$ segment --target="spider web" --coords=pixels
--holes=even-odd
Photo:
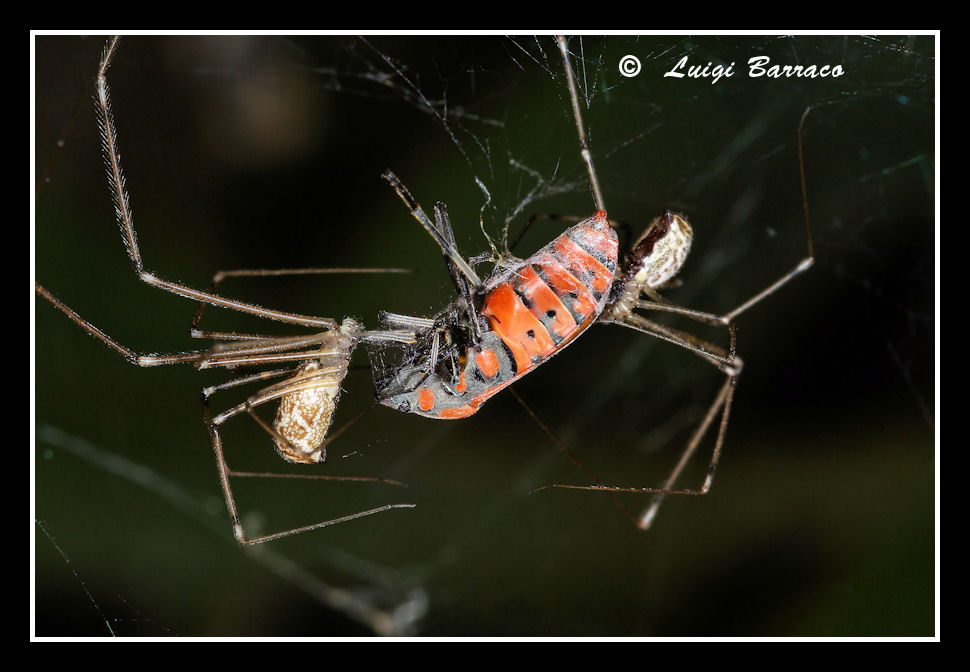
[[[569,39],[590,143],[609,214],[638,232],[665,208],[685,213],[695,230],[694,248],[671,299],[704,311],[727,312],[792,267],[806,250],[796,147],[799,121],[808,107],[802,140],[817,267],[739,319],[738,349],[745,361],[721,465],[710,496],[667,500],[652,531],[639,534],[602,495],[530,490],[546,484],[587,482],[509,394],[499,395],[468,421],[442,423],[375,408],[330,447],[326,473],[379,475],[408,482],[407,490],[269,481],[233,483],[247,526],[269,532],[400,500],[419,505],[245,551],[233,541],[197,399],[200,388],[224,379],[216,372],[132,368],[38,301],[35,320],[36,500],[35,622],[37,635],[525,635],[929,635],[933,634],[934,347],[934,37],[590,37]],[[502,250],[532,213],[588,216],[594,207],[578,145],[558,50],[552,37],[125,38],[110,76],[121,147],[145,266],[165,278],[203,288],[217,269],[325,266],[413,268],[414,275],[283,278],[220,285],[225,294],[285,310],[375,322],[380,310],[431,317],[454,297],[439,251],[379,176],[391,168],[425,207],[447,202],[459,248],[466,256]],[[137,350],[170,352],[200,347],[186,335],[194,305],[139,284],[118,240],[104,179],[89,88],[102,40],[46,37],[37,39],[35,277],[103,330]],[[515,387],[537,415],[607,484],[657,486],[722,382],[716,371],[688,353],[623,329],[598,327]],[[239,469],[285,472],[263,431],[242,417],[224,426],[228,460]],[[837,80],[750,80],[743,64],[759,53],[780,64],[841,63],[847,74]],[[371,405],[373,388],[362,351],[345,384],[337,426]],[[685,55],[694,64],[735,62],[736,76],[719,82],[661,77]],[[204,319],[209,328],[288,331],[214,309]],[[513,251],[525,257],[560,232],[562,223],[539,221]],[[711,445],[707,442],[682,483],[699,484]],[[641,59],[641,74],[623,78],[616,65],[628,53]],[[726,334],[671,319],[677,327],[726,344]],[[638,510],[647,500],[629,496],[623,503]],[[214,398],[218,410],[236,401]]]

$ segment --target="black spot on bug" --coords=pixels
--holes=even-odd
[[[554,319],[556,316],[556,310],[548,310],[546,314],[548,317]]]
[[[529,329],[526,333],[530,338],[535,339],[535,332],[533,329]]]
[[[513,288],[515,293],[526,308],[531,310],[534,305],[534,300],[525,293],[520,287],[517,286]]]

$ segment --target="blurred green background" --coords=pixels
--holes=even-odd
[[[322,473],[380,475],[407,481],[408,489],[263,480],[234,482],[248,529],[270,532],[397,501],[418,505],[244,551],[233,540],[198,399],[201,388],[224,380],[224,373],[183,368],[137,369],[78,330],[42,300],[35,300],[35,504],[35,626],[37,635],[365,635],[379,633],[450,636],[930,636],[935,628],[934,257],[934,37],[587,37],[568,41],[584,94],[590,141],[610,215],[639,230],[667,207],[687,215],[696,243],[671,300],[713,313],[729,310],[791,268],[805,251],[796,134],[805,109],[805,165],[817,260],[814,270],[738,320],[738,345],[745,364],[714,489],[706,498],[668,498],[652,530],[638,533],[603,495],[532,488],[585,480],[507,392],[466,421],[436,422],[377,407],[332,445]],[[508,219],[513,236],[532,213],[588,215],[593,210],[554,39],[523,37],[126,38],[109,75],[126,175],[145,265],[164,278],[203,288],[219,269],[315,266],[404,266],[418,271],[408,276],[286,278],[225,282],[225,294],[285,310],[375,322],[379,310],[432,316],[454,295],[439,252],[379,176],[391,167],[426,208],[446,201],[461,251],[470,256],[488,249],[478,219],[497,241]],[[138,283],[120,243],[100,154],[91,86],[104,40],[97,37],[37,37],[35,278],[100,328],[140,352],[172,352],[204,347],[186,335],[195,305]],[[653,487],[662,481],[717,390],[721,376],[690,353],[618,327],[598,327],[515,387],[538,415],[607,483]],[[245,417],[226,424],[228,460],[237,469],[286,471],[264,433]],[[743,63],[761,53],[780,64],[841,64],[847,74],[836,80],[749,79]],[[345,385],[337,424],[371,405],[373,389],[362,350]],[[685,54],[692,64],[735,62],[735,77],[717,82],[661,77]],[[213,309],[204,318],[210,328],[299,333]],[[525,257],[561,230],[549,222],[535,225],[515,252]],[[711,446],[707,442],[682,484],[700,484]],[[616,63],[630,53],[644,65],[636,78],[620,77]],[[726,344],[726,335],[676,320],[667,322]],[[212,402],[219,410],[243,399],[230,391]],[[637,510],[649,500],[631,495],[623,503]]]

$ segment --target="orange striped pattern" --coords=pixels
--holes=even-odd
[[[589,326],[602,309],[612,281],[617,255],[617,239],[605,223],[605,214],[593,225],[583,222],[561,235],[518,268],[508,279],[491,289],[486,296],[482,313],[511,352],[516,366],[515,379],[556,352]],[[501,388],[508,384],[510,380],[501,382]]]
[[[520,374],[552,353],[557,348],[549,333],[543,325],[524,304],[510,283],[504,283],[495,288],[486,295],[482,313],[488,320],[492,328],[501,338],[513,353],[517,370]]]
[[[474,414],[483,403],[523,375],[556,354],[590,326],[605,307],[617,264],[618,248],[616,235],[610,227],[605,212],[601,212],[569,229],[516,267],[505,265],[488,280],[480,314],[491,328],[483,332],[480,342],[470,343],[459,361],[462,371],[457,381],[447,382],[436,372],[427,372],[417,387],[393,392],[382,398],[383,403],[403,411],[441,419],[463,418]]]

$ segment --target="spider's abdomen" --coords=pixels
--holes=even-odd
[[[333,333],[332,337],[323,343],[315,359],[305,361],[297,368],[289,380],[280,385],[280,403],[273,426],[275,432],[274,443],[280,456],[292,463],[317,463],[325,461],[325,438],[331,424],[341,390],[340,385],[348,371],[350,357],[361,329],[360,325],[350,318],[343,320],[341,328]]]
[[[680,215],[668,211],[652,221],[641,236],[635,242],[630,253],[624,261],[621,278],[616,284],[611,303],[603,316],[612,320],[622,320],[632,312],[642,292],[662,287],[676,276],[686,260],[692,241],[692,230],[686,219]]]

